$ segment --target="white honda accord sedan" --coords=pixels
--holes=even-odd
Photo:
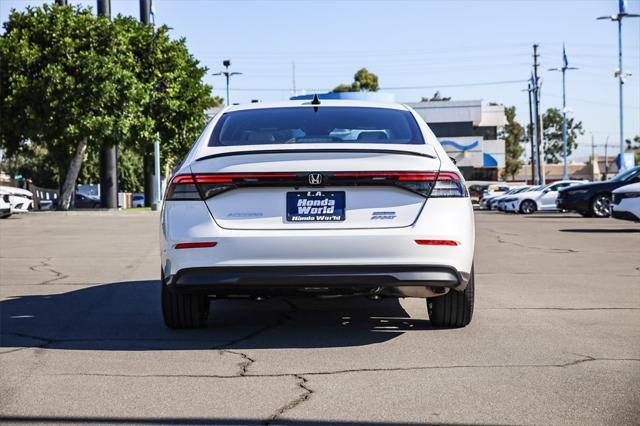
[[[162,312],[166,325],[174,329],[205,326],[209,313],[209,300],[240,297],[361,295],[371,297],[424,297],[432,325],[446,327],[464,327],[472,320],[474,296],[474,220],[472,206],[462,176],[420,116],[404,105],[340,100],[317,100],[292,102],[262,103],[227,107],[211,120],[167,186],[161,219]]]

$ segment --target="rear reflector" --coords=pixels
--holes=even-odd
[[[443,246],[455,246],[459,245],[458,242],[451,240],[415,240],[415,242],[419,245]]]
[[[175,245],[175,249],[180,249],[199,248],[203,248],[214,247],[218,244],[215,242],[194,242],[190,243],[179,243]]]

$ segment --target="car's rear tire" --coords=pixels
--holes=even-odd
[[[466,326],[470,323],[473,315],[474,301],[474,269],[472,268],[469,281],[464,291],[450,290],[446,295],[427,299],[427,308],[429,317],[431,324],[438,327],[457,328]]]
[[[593,216],[600,218],[605,218],[611,216],[611,197],[606,194],[598,194],[592,199],[591,206],[591,212]]]
[[[163,318],[166,326],[170,328],[178,329],[193,328],[200,328],[205,326],[207,322],[209,311],[209,299],[206,295],[194,294],[183,294],[179,292],[171,290],[164,282],[164,276],[161,283],[161,298]]]
[[[525,214],[530,214],[534,213],[537,209],[536,203],[534,201],[530,200],[525,200],[520,204],[519,211],[520,213]]]

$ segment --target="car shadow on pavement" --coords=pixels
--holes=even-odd
[[[616,229],[594,228],[570,229],[560,229],[560,232],[581,233],[640,233],[640,227],[636,228]]]
[[[211,302],[209,323],[206,328],[194,330],[171,330],[165,327],[161,317],[159,281],[114,282],[61,293],[17,296],[0,301],[0,348],[42,347],[58,349],[91,350],[152,350],[252,348],[313,348],[369,345],[390,340],[408,331],[433,330],[428,320],[411,318],[398,301],[392,298],[375,301],[362,297],[331,299],[288,299],[276,298],[260,302],[249,300],[220,300]]]

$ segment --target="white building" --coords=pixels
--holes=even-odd
[[[467,180],[496,180],[505,163],[505,141],[501,138],[503,129],[506,124],[506,117],[503,105],[493,105],[483,106],[481,100],[469,100],[467,101],[433,101],[407,104],[421,115],[438,138],[443,147],[455,161]]]

